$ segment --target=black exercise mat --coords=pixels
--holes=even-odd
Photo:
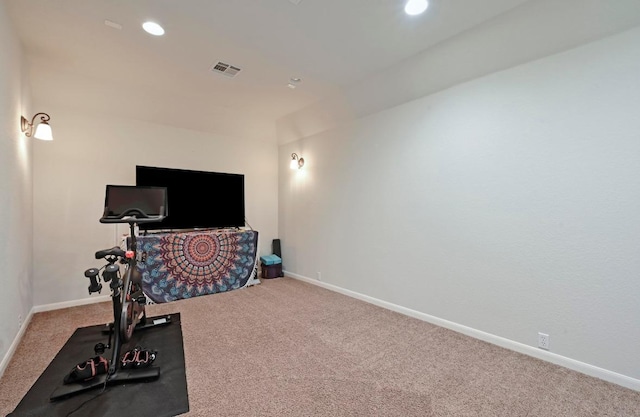
[[[189,409],[181,325],[179,313],[170,314],[170,323],[136,331],[128,344],[123,345],[121,354],[138,345],[144,348],[158,351],[157,357],[151,366],[160,368],[160,375],[158,379],[146,382],[128,382],[120,384],[107,385],[106,389],[99,387],[65,398],[54,401],[50,400],[52,393],[62,385],[64,377],[70,372],[75,365],[94,356],[94,345],[99,342],[107,343],[107,335],[103,333],[105,325],[78,328],[27,393],[12,413],[7,417],[38,416],[101,416],[171,417],[186,413]],[[112,350],[106,350],[102,356],[111,361]],[[148,322],[168,316],[148,317]]]

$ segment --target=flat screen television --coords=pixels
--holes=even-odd
[[[162,222],[139,224],[140,229],[147,230],[173,230],[207,228],[244,227],[245,221],[244,175],[214,172],[136,165],[136,186],[144,186],[167,187],[167,202],[168,214]]]

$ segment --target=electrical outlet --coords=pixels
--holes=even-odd
[[[23,318],[21,314],[19,314],[18,317],[18,322],[19,328],[21,328],[23,323]]]
[[[550,335],[539,332],[538,335],[538,347],[547,350],[549,350]]]
[[[321,274],[322,273],[318,271],[317,274],[317,280],[321,281],[322,279]]]

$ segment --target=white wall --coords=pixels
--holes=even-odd
[[[278,140],[280,144],[310,136],[336,126],[436,92],[463,82],[570,49],[588,42],[640,25],[640,2],[636,0],[617,0],[613,2],[604,2],[600,0],[538,0],[526,2],[492,19],[444,41],[355,84],[347,86],[341,94],[333,94],[306,108],[277,120]]]
[[[537,346],[537,332],[549,333],[551,352],[636,380],[640,379],[640,304],[637,299],[640,292],[640,116],[640,27],[569,51],[483,77],[353,121],[280,147],[279,226],[285,270],[316,280],[318,271],[326,283],[530,346]],[[295,172],[285,167],[292,151],[300,154],[307,160],[304,170]]]
[[[20,45],[6,12],[4,3],[0,1],[0,269],[0,358],[6,358],[19,330],[18,316],[25,320],[33,304],[33,295],[31,269],[32,255],[32,140],[21,133],[19,124],[21,113],[30,118],[33,114],[28,103],[29,98],[27,77],[23,73],[23,59]],[[4,369],[0,365],[0,375]]]
[[[90,297],[87,291],[88,283],[82,272],[89,267],[102,266],[94,257],[95,251],[117,244],[116,237],[127,231],[129,227],[101,224],[98,220],[102,214],[106,184],[135,184],[135,165],[144,165],[245,174],[246,217],[250,225],[259,232],[259,249],[262,254],[270,253],[272,240],[277,233],[277,148],[274,141],[242,139],[159,125],[116,116],[103,117],[60,102],[59,98],[64,96],[62,85],[59,95],[40,97],[40,104],[51,113],[51,123],[54,130],[54,142],[38,142],[34,149],[34,278],[35,304],[39,305],[84,299]],[[192,203],[204,203],[217,196],[203,196]],[[44,78],[38,78],[33,85],[41,84]]]

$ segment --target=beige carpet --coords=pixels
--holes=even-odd
[[[517,353],[302,282],[287,277],[261,281],[260,285],[220,294],[148,307],[149,316],[181,312],[190,408],[189,416],[563,416],[640,416],[640,393],[590,377]],[[0,411],[3,416],[11,412],[77,327],[110,322],[111,309],[109,302],[35,314],[25,335],[0,383]]]

